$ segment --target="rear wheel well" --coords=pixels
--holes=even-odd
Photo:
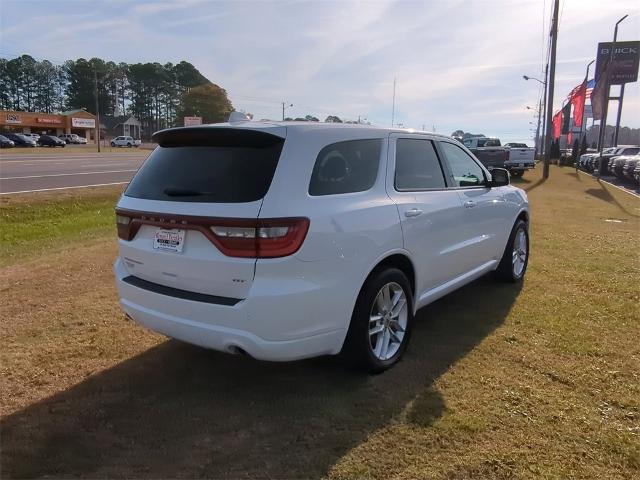
[[[529,222],[529,217],[526,211],[522,211],[518,216],[516,220],[522,220],[526,223],[528,224]]]
[[[373,275],[387,268],[396,268],[402,271],[407,278],[410,284],[413,296],[416,292],[415,283],[416,280],[415,275],[415,270],[411,261],[406,255],[400,254],[394,254],[388,257],[387,257],[380,261],[367,277],[367,280]]]

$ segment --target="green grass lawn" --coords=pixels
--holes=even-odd
[[[0,358],[0,394],[3,474],[7,477],[257,478],[408,479],[640,479],[640,340],[639,277],[640,200],[570,168],[552,167],[550,179],[543,183],[539,167],[517,183],[528,191],[531,207],[531,260],[522,288],[481,279],[419,311],[407,356],[394,368],[378,376],[365,376],[345,369],[338,359],[319,359],[287,364],[267,363],[203,350],[161,338],[126,320],[118,307],[111,268],[116,251],[112,208],[117,192],[95,193],[89,199],[76,192],[62,199],[18,201],[15,197],[2,204],[3,248],[17,249],[9,267],[0,268],[3,299]]]
[[[10,198],[0,196],[0,266],[8,265],[25,258],[32,257],[59,250],[77,243],[103,237],[108,234],[115,234],[115,224],[114,207],[120,193],[121,187],[102,189],[70,190],[66,192],[45,195],[39,194],[22,196],[18,195]]]

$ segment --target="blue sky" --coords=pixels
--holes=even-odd
[[[7,57],[24,53],[58,62],[73,58],[97,56],[108,60],[131,62],[176,62],[184,59],[194,64],[204,75],[227,90],[235,107],[255,114],[256,118],[280,118],[282,100],[295,105],[286,111],[288,116],[314,115],[322,119],[332,113],[344,119],[366,118],[374,124],[390,125],[393,81],[397,77],[396,121],[407,127],[432,129],[449,135],[455,128],[499,136],[506,140],[530,140],[533,114],[524,107],[537,103],[541,86],[534,81],[524,82],[522,74],[540,77],[552,0],[412,1],[408,0],[332,1],[300,1],[294,0],[244,1],[184,0],[180,1],[74,0],[39,1],[0,0],[0,55]],[[582,80],[587,62],[594,58],[598,41],[611,41],[614,22],[626,13],[631,16],[620,25],[619,40],[640,40],[640,2],[625,0],[610,1],[562,0],[558,52],[556,106]],[[622,120],[625,125],[640,127],[640,88],[637,82],[627,86]]]

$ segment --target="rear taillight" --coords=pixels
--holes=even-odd
[[[296,252],[301,246],[306,236],[309,226],[309,219],[305,217],[265,219],[237,219],[158,214],[116,209],[116,221],[119,238],[129,241],[133,239],[143,224],[165,228],[175,228],[199,231],[206,237],[225,255],[232,257],[255,258],[273,258],[287,256]]]
[[[231,220],[221,219],[214,223],[210,228],[217,241],[213,241],[225,255],[235,257],[270,258],[286,256],[295,253],[301,246],[308,230],[309,222],[308,218],[283,218],[285,219]]]

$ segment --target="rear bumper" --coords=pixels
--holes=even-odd
[[[535,167],[535,163],[533,162],[515,162],[511,163],[507,161],[503,167],[509,170],[517,170],[522,171],[532,169],[536,168]]]
[[[325,294],[321,289],[302,292],[283,293],[281,302],[262,302],[258,299],[247,298],[234,305],[220,305],[174,297],[147,290],[123,281],[129,274],[118,258],[114,268],[121,307],[134,321],[158,333],[199,346],[229,353],[236,353],[240,350],[259,360],[278,361],[291,361],[328,354],[336,354],[341,350],[347,329],[337,329],[314,331],[314,325],[307,325],[306,331],[314,333],[291,338],[288,320],[296,322],[298,326],[310,321],[309,311],[295,306],[315,303],[322,300]],[[264,336],[265,329],[269,330],[269,339]],[[348,312],[345,321],[351,316]]]

